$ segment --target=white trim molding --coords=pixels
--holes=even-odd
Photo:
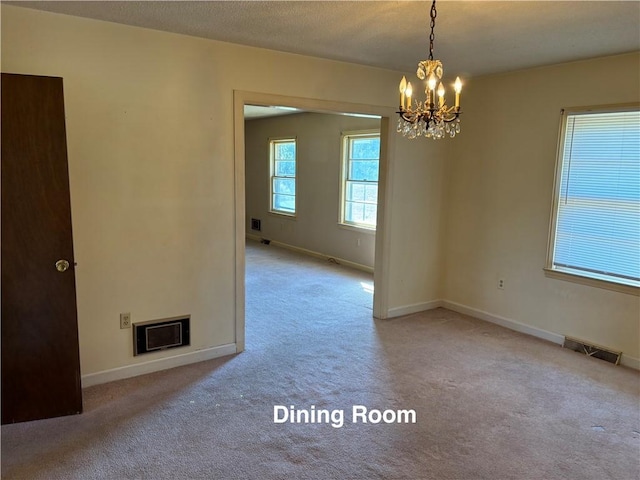
[[[559,334],[534,327],[503,317],[447,300],[435,300],[433,301],[420,303],[399,307],[394,307],[389,310],[389,318],[402,316],[429,310],[441,307],[453,311],[492,323],[499,325],[503,327],[539,338],[561,345],[564,343],[564,336]]]
[[[429,310],[441,307],[479,319],[502,326],[511,330],[549,341],[562,346],[564,343],[565,336],[560,334],[535,327],[484,311],[454,302],[446,300],[436,300],[433,301],[392,308],[389,311],[389,318],[402,316]],[[640,371],[640,359],[627,355],[623,353],[620,360],[620,365]]]
[[[394,318],[402,316],[430,310],[444,306],[442,300],[433,300],[435,301],[424,302],[403,306],[390,308],[388,314],[388,318]]]
[[[390,120],[396,117],[395,108],[387,106],[358,104],[354,103],[288,96],[276,94],[234,90],[233,95],[234,121],[235,225],[235,341],[240,352],[244,349],[245,341],[245,255],[244,246],[246,230],[245,221],[245,156],[244,104],[268,106],[272,105],[289,106],[304,110],[333,113],[338,112],[374,115],[380,118],[380,130],[381,144],[378,195],[379,199],[375,247],[373,314],[375,318],[385,318],[389,292],[389,260],[391,229],[390,214],[393,194],[392,187],[395,141],[395,123]]]
[[[636,358],[631,356],[625,355],[623,352],[622,355],[620,359],[620,365],[631,368],[636,370],[640,370],[640,358]]]
[[[543,268],[546,277],[555,279],[568,281],[580,284],[619,292],[625,294],[640,296],[640,287],[614,282],[593,277],[589,277],[568,271],[550,268]]]
[[[88,387],[109,382],[128,378],[199,362],[230,355],[237,353],[237,348],[235,344],[227,344],[219,346],[203,349],[178,355],[125,366],[85,375],[82,376],[82,388]]]
[[[454,302],[445,300],[441,303],[443,307],[456,312],[464,314],[496,324],[512,330],[530,335],[561,345],[564,343],[564,335],[559,334],[521,323],[511,319],[492,314],[488,312],[473,308]]]

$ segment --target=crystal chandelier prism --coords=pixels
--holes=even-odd
[[[413,99],[413,88],[410,82],[403,76],[399,86],[400,96],[400,102],[397,132],[410,139],[422,136],[435,139],[440,139],[446,136],[453,137],[460,132],[460,96],[462,84],[458,76],[454,84],[455,98],[455,103],[453,107],[446,106],[445,89],[442,82],[443,72],[442,62],[433,58],[434,29],[437,13],[435,0],[433,0],[430,15],[431,21],[430,25],[431,29],[430,38],[429,59],[419,62],[416,74],[419,80],[424,81],[426,98],[424,102]]]

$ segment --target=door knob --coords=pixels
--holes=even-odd
[[[56,269],[60,272],[64,272],[68,269],[70,265],[68,261],[66,260],[58,260],[55,264]]]

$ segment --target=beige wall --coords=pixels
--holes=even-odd
[[[235,343],[235,235],[234,90],[376,106],[394,112],[399,73],[31,10],[2,4],[2,71],[64,77],[74,238],[82,374],[87,375]],[[377,232],[386,255],[383,266],[389,287],[383,302],[386,314],[393,315],[428,308],[442,299],[558,334],[570,334],[619,349],[639,358],[639,298],[547,278],[543,274],[560,107],[638,100],[638,55],[609,58],[475,79],[464,87],[463,133],[453,141],[409,140],[390,136],[387,229]],[[119,330],[119,312],[132,312],[133,322],[190,313],[192,317],[192,347],[133,358],[130,330]],[[506,279],[505,291],[496,289],[498,275]]]
[[[329,114],[303,113],[276,117],[245,121],[246,195],[246,227],[248,233],[372,268],[374,264],[375,231],[349,228],[339,225],[341,155],[341,133],[351,131],[380,129],[380,120]],[[297,141],[297,212],[295,218],[269,213],[269,138],[295,137]],[[251,231],[250,218],[261,219],[261,232]]]
[[[540,329],[564,335],[569,335],[621,350],[628,356],[640,358],[640,304],[639,297],[545,277],[543,270],[546,256],[560,111],[564,107],[622,103],[640,101],[639,54],[631,54],[473,79],[465,88],[463,130],[452,146],[452,155],[447,162],[448,174],[445,287],[444,297],[448,300]],[[505,279],[505,290],[496,289],[499,276]]]
[[[82,375],[89,375],[187,353],[195,353],[235,343],[235,289],[234,90],[266,93],[382,107],[392,113],[396,107],[397,72],[311,58],[144,29],[43,12],[2,4],[2,71],[64,77],[64,83],[74,239]],[[388,181],[394,204],[387,213],[388,229],[384,241],[388,257],[385,267],[390,288],[383,302],[386,310],[438,300],[439,269],[424,269],[439,262],[440,186],[427,192],[419,178],[438,183],[443,160],[436,149],[425,162],[432,146],[393,138],[389,161],[396,168]],[[131,330],[119,330],[119,312],[131,312],[134,322],[185,314],[192,314],[192,347],[133,358]],[[406,214],[405,205],[419,206],[420,216]],[[128,375],[117,373],[91,382]]]

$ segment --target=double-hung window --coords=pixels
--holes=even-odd
[[[270,211],[275,213],[294,216],[296,212],[296,138],[287,138],[285,139],[274,139],[270,140]]]
[[[376,229],[378,187],[380,148],[380,135],[379,131],[343,133],[343,167],[342,182],[341,223],[347,225],[363,228]]]
[[[640,285],[640,110],[636,107],[564,112],[558,154],[555,191],[547,265],[546,271],[552,276],[636,294]]]

